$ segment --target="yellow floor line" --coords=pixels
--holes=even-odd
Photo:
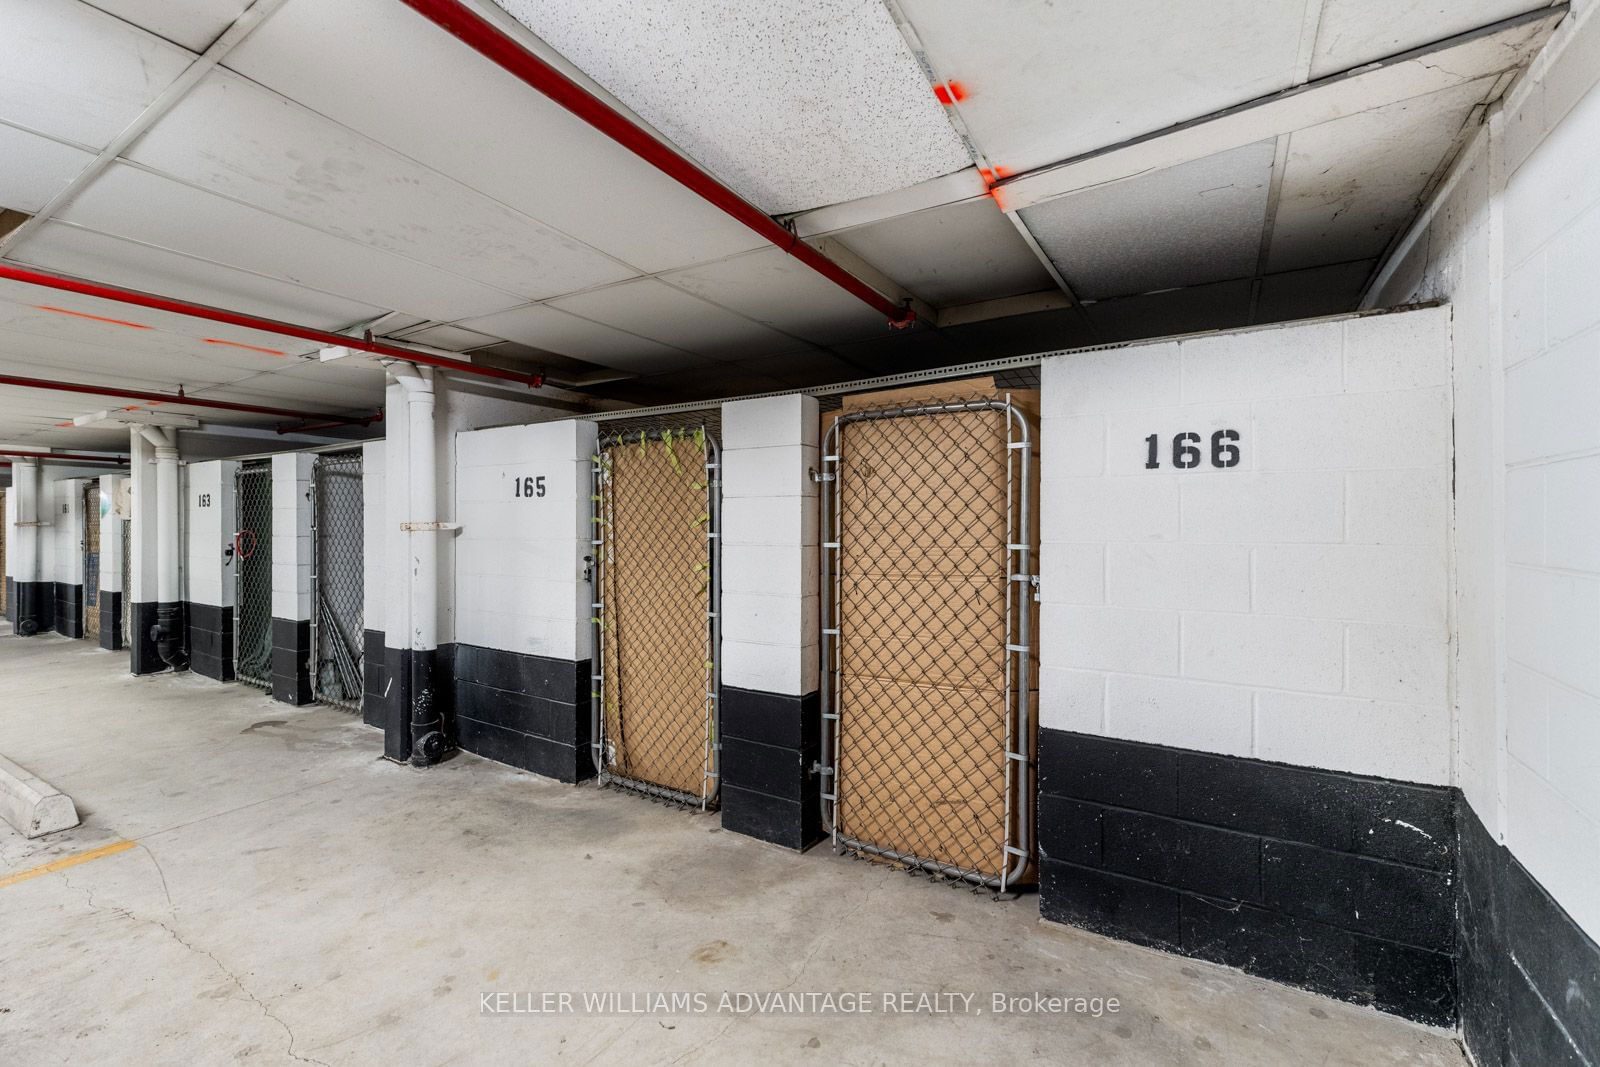
[[[126,851],[136,847],[136,842],[128,840],[121,840],[98,848],[67,856],[28,870],[0,878],[0,888],[69,868],[106,856]]]

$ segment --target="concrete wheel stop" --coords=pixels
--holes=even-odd
[[[80,821],[72,798],[0,755],[0,817],[27,838],[35,838],[77,826]]]

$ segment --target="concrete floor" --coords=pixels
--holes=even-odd
[[[71,794],[85,819],[82,827],[31,843],[0,824],[0,1046],[8,1063],[427,1063],[971,1063],[1034,1059],[1063,1064],[1463,1064],[1450,1035],[1219,968],[1040,922],[1033,896],[1007,903],[817,851],[802,857],[720,830],[715,820],[589,786],[572,789],[465,755],[425,773],[381,762],[379,736],[345,711],[277,705],[260,692],[190,676],[129,678],[124,657],[59,637],[12,638],[0,623],[0,752]],[[483,1017],[479,993],[566,991],[979,991],[1050,991],[1119,998],[1118,1014],[1037,1016],[651,1015]],[[136,846],[39,877],[3,885],[6,876],[125,839]]]

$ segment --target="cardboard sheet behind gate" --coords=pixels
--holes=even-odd
[[[676,439],[670,447],[657,440],[612,446],[603,453],[610,465],[602,597],[604,628],[604,710],[609,772],[698,797],[702,792],[705,763],[708,672],[706,653],[708,569],[706,539],[707,508],[705,454],[692,437]]]
[[[1006,700],[1008,533],[1007,467],[1008,419],[1004,412],[987,410],[854,422],[843,427],[840,434],[839,679],[838,823],[840,832],[857,840],[976,871],[997,873],[1004,868],[1006,736],[1012,712]],[[1036,392],[997,389],[986,379],[845,398],[844,411],[1010,394],[1024,412],[1036,405]]]

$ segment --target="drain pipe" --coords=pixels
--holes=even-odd
[[[438,532],[443,528],[437,519],[434,374],[431,369],[394,361],[384,361],[389,373],[405,392],[409,461],[408,510],[411,518],[405,525],[410,566],[408,570],[408,639],[410,654],[410,720],[412,744],[410,762],[413,767],[428,767],[440,761],[446,746],[436,692],[434,672],[437,646]]]
[[[39,551],[39,521],[40,463],[34,459],[17,459],[13,467],[13,491],[15,495],[15,546],[16,558],[14,579],[17,598],[16,633],[21,636],[33,636],[39,629],[40,562]]]
[[[149,632],[160,659],[175,671],[186,670],[189,664],[188,650],[183,646],[181,619],[181,585],[179,571],[179,509],[180,505],[177,430],[145,425],[136,429],[155,449],[156,466],[157,620]]]

